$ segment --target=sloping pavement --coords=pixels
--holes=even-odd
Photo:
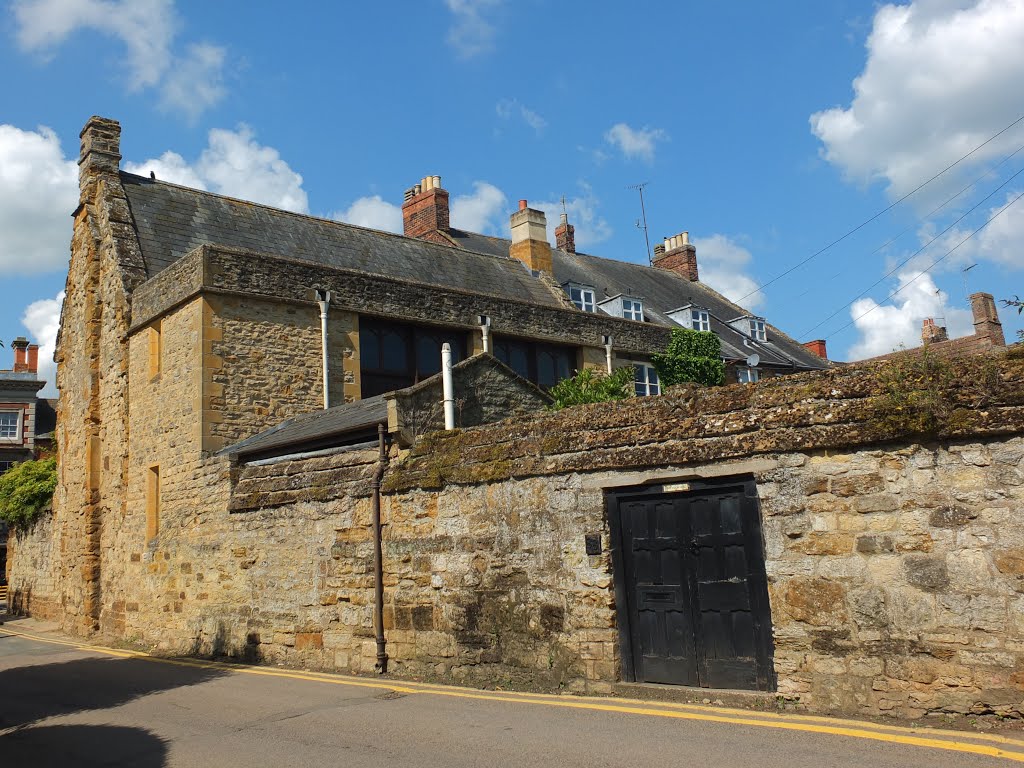
[[[0,765],[6,768],[62,766],[225,766],[498,766],[653,766],[674,765],[782,767],[789,768],[919,766],[923,768],[970,768],[1024,763],[1024,740],[997,735],[873,724],[866,722],[634,700],[497,692],[263,667],[250,667],[186,659],[169,659],[88,644],[42,630],[34,621],[18,620],[0,626]]]

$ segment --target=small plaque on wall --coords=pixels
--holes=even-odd
[[[586,554],[589,556],[600,555],[602,552],[601,534],[585,534],[585,542]]]

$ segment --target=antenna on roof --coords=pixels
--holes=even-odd
[[[642,219],[635,222],[638,229],[642,229],[644,233],[649,265],[652,265],[652,259],[648,233],[648,228],[647,224],[643,196],[643,190],[650,182],[645,182],[628,186],[627,189],[635,189],[639,192],[642,215]]]
[[[977,266],[977,262],[970,265],[961,269],[961,272],[963,277],[964,293],[965,297],[969,296],[968,295],[968,272],[972,269]]]

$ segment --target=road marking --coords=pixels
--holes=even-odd
[[[813,716],[789,715],[674,703],[631,700],[615,703],[589,698],[570,699],[564,696],[515,692],[491,692],[408,682],[397,683],[381,682],[329,673],[287,670],[194,659],[160,657],[145,652],[94,645],[37,635],[0,626],[0,633],[49,644],[122,658],[130,658],[183,667],[226,670],[238,673],[392,691],[407,694],[431,695],[518,704],[528,704],[568,709],[576,709],[684,720],[691,720],[832,735],[994,757],[1024,764],[1024,741],[998,735],[911,728]],[[1014,748],[1010,750],[972,742],[988,741]]]

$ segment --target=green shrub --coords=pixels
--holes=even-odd
[[[672,330],[672,336],[665,353],[653,355],[652,360],[663,387],[690,382],[710,386],[722,385],[725,380],[725,366],[721,356],[721,344],[719,338],[713,332],[697,331],[686,328],[677,328]]]
[[[634,371],[632,367],[624,367],[615,370],[611,375],[590,369],[579,370],[572,378],[561,380],[549,391],[554,400],[551,409],[556,410],[576,405],[624,399],[633,395]]]
[[[17,464],[0,476],[0,519],[15,527],[25,527],[31,524],[50,503],[57,483],[56,459],[50,458],[37,461],[27,461]]]

